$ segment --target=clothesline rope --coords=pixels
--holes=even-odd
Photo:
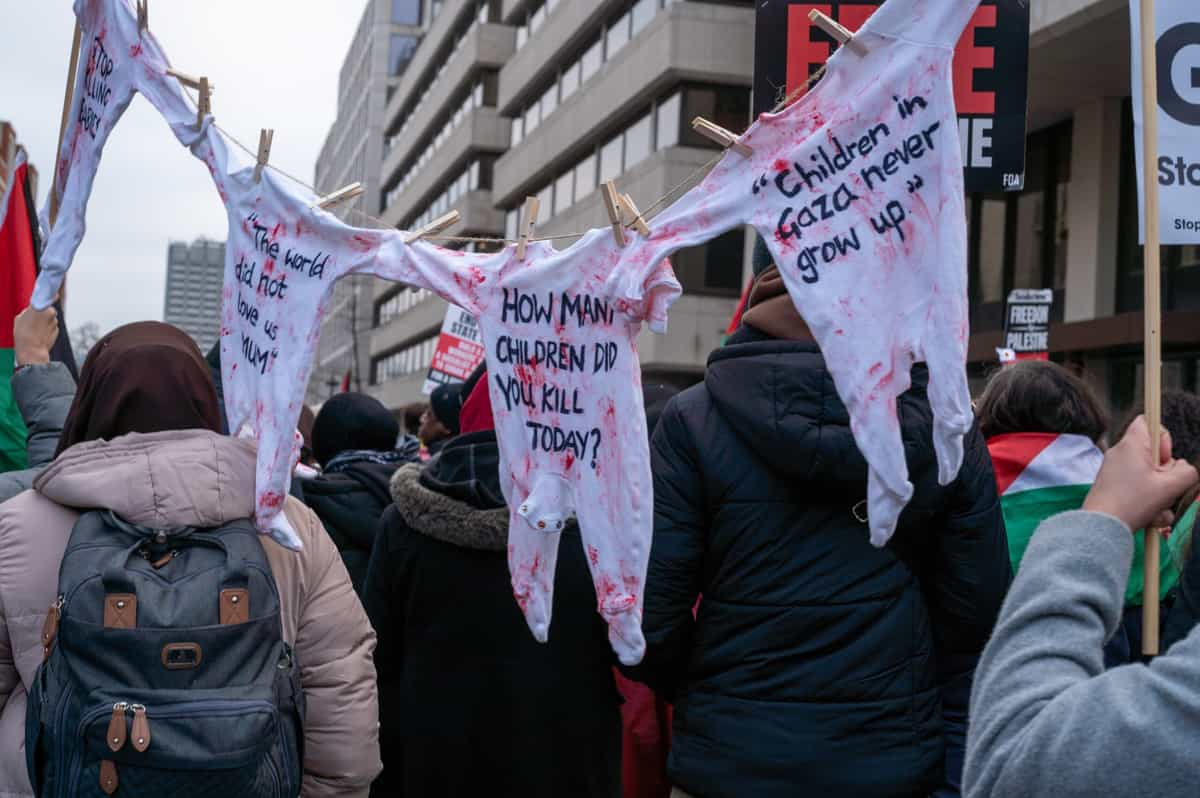
[[[640,217],[648,223],[658,211],[673,202],[690,184],[703,178],[726,155],[724,150],[694,170],[648,207]],[[516,239],[499,237],[443,236],[425,236],[423,240],[463,243],[509,244],[518,243]],[[776,104],[771,113],[778,113],[791,104],[826,73],[823,65],[805,81],[805,84],[788,94]],[[224,136],[257,162],[258,156],[257,148],[252,149],[216,121],[214,116],[212,123]],[[377,229],[396,229],[392,225],[351,205],[347,210]],[[322,193],[304,180],[269,162],[265,167],[272,170],[318,196]],[[528,241],[551,241],[567,239],[579,239],[587,231],[549,236],[531,236]],[[187,86],[182,86],[183,92],[193,104],[198,104],[198,99]],[[622,224],[627,230],[635,229],[636,220]]]

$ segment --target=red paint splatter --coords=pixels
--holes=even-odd
[[[790,171],[791,166],[788,162],[783,159],[776,159],[773,165],[775,170],[783,172]]]
[[[281,232],[286,232],[286,228],[281,224],[276,224],[272,231],[271,235],[272,239],[278,238],[281,234]]]
[[[564,469],[569,471],[573,466],[575,462],[575,458],[572,453],[568,452],[564,457]]]
[[[282,505],[285,499],[284,495],[278,492],[273,491],[269,491],[262,494],[259,500],[259,505],[261,509],[273,511],[277,511]]]
[[[351,248],[359,252],[365,253],[370,251],[377,245],[377,240],[361,234],[355,234],[351,240]]]
[[[129,50],[130,57],[135,58],[139,57],[142,53],[142,46],[140,42],[132,45]]]
[[[869,369],[868,373],[870,377],[875,377],[883,370],[884,366],[882,362],[877,362]]]
[[[598,567],[600,556],[598,550],[593,546],[589,545],[587,548],[588,559],[593,567]]]
[[[273,272],[277,262],[273,259],[269,259],[265,261],[263,268],[263,275],[271,275]]]

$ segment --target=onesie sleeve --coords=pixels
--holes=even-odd
[[[419,241],[408,245],[399,231],[389,231],[377,262],[364,270],[381,277],[431,291],[450,303],[461,307],[473,315],[481,315],[484,310],[482,297],[488,292],[487,284],[493,280],[492,271],[483,267],[497,256],[451,250]]]
[[[876,33],[922,44],[951,49],[955,47],[969,21],[980,5],[980,0],[887,0],[867,23],[868,29]]]
[[[729,151],[702,182],[651,220],[649,236],[645,237],[626,229],[626,236],[633,240],[620,252],[620,262],[610,278],[610,295],[645,302],[644,318],[652,329],[659,332],[665,330],[667,309],[682,292],[667,258],[679,250],[702,244],[749,221],[747,214],[751,209],[739,190],[747,168],[745,158]]]
[[[627,316],[633,321],[646,323],[654,333],[666,333],[669,307],[682,295],[682,288],[675,276],[669,260],[665,259],[655,262],[643,263],[639,257],[621,262],[619,269],[624,270],[617,274],[618,299],[624,299],[628,304]]]

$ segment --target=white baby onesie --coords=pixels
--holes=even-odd
[[[855,440],[869,465],[868,500],[872,543],[882,547],[894,532],[898,516],[912,495],[897,414],[897,398],[911,387],[910,369],[916,359],[928,363],[929,395],[935,418],[934,441],[942,484],[954,480],[962,461],[963,437],[973,422],[965,369],[968,329],[963,173],[951,81],[952,50],[980,0],[887,0],[855,37],[870,50],[864,58],[843,46],[829,61],[826,75],[812,90],[779,114],[760,116],[740,140],[754,150],[751,158],[729,151],[702,183],[654,219],[649,239],[637,237],[623,257],[638,264],[651,263],[747,222],[765,238],[793,301],[815,337],[848,411]]]
[[[577,516],[597,595],[599,611],[609,626],[612,648],[626,665],[640,662],[645,645],[641,630],[642,603],[653,523],[653,496],[639,362],[634,342],[644,320],[653,331],[665,332],[668,307],[682,292],[666,260],[647,265],[618,264],[620,253],[610,230],[592,230],[563,252],[542,241],[529,244],[525,261],[517,260],[514,245],[494,254],[469,254],[416,243],[409,250],[421,280],[441,269],[447,276],[433,290],[478,317],[486,353],[489,391],[499,440],[501,486],[511,511],[508,556],[514,594],[536,639],[548,640],[558,543],[568,518]]]
[[[355,272],[387,273],[432,288],[438,280],[424,280],[410,268],[401,232],[352,228],[315,205],[318,198],[267,169],[255,184],[253,163],[242,167],[232,161],[230,144],[215,126],[209,127],[203,140],[192,146],[193,153],[207,165],[229,217],[220,337],[225,404],[231,433],[257,440],[256,517],[258,527],[289,548],[301,547],[281,512],[301,444],[296,428],[318,341],[321,320],[326,314],[335,280]]]
[[[73,98],[58,158],[56,191],[61,201],[54,230],[49,230],[49,205],[40,214],[41,228],[49,232],[41,261],[41,270],[31,301],[35,308],[48,308],[59,289],[85,232],[86,209],[103,149],[110,134],[137,92],[146,97],[169,123],[180,142],[189,145],[201,135],[195,128],[196,112],[188,103],[177,81],[165,74],[169,63],[155,38],[147,31],[139,31],[136,17],[126,0],[75,0],[74,10],[81,29],[80,56],[74,81]]]

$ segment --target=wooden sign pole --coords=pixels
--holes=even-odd
[[[60,198],[58,189],[60,176],[61,153],[65,131],[69,121],[81,42],[81,29],[77,19],[76,20],[67,76],[57,149],[55,151],[55,164],[54,177],[51,187],[49,218],[49,225],[53,230],[58,214]]]
[[[1154,458],[1158,460],[1161,423],[1161,337],[1160,254],[1158,162],[1158,101],[1156,45],[1157,31],[1154,0],[1141,0],[1140,11],[1143,135],[1144,212],[1145,216],[1144,277],[1144,373],[1145,377],[1144,398],[1145,413]],[[1159,530],[1147,528],[1145,532],[1142,654],[1155,655],[1159,653],[1160,582],[1159,578],[1161,536]]]

